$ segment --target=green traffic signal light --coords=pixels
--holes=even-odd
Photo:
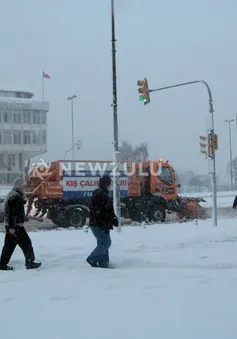
[[[139,99],[140,101],[144,102],[148,101],[141,95],[140,94]]]

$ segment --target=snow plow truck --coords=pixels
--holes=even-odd
[[[90,198],[93,192],[98,186],[99,178],[104,174],[110,174],[112,179],[115,166],[114,162],[106,161],[70,161],[60,160],[41,165],[39,164],[34,166],[27,177],[27,195],[30,207],[35,200],[41,201],[47,210],[47,218],[51,220],[57,226],[66,228],[71,227],[83,227],[90,214],[89,206]],[[158,158],[158,161],[149,161],[129,164],[125,163],[120,163],[118,170],[120,189],[120,195],[121,217],[137,222],[148,221],[156,223],[163,223],[166,219],[166,214],[176,212],[180,219],[198,219],[206,217],[205,210],[199,203],[206,200],[199,198],[191,198],[181,197],[177,194],[179,186],[176,182],[175,172],[169,162]],[[111,197],[113,195],[113,186],[110,190]]]

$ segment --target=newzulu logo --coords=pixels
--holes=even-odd
[[[149,168],[144,168],[142,163],[130,163],[132,164],[123,163],[117,164],[119,163],[95,162],[61,162],[58,169],[61,176],[64,176],[64,172],[71,173],[75,172],[77,176],[86,176],[88,171],[94,176],[102,176],[109,173],[115,177],[121,175],[122,172],[124,176],[128,177],[138,175],[139,177],[144,176],[148,176],[149,172],[153,176],[159,176],[163,173],[163,168],[161,164],[155,169],[151,167]],[[37,177],[43,181],[48,178],[48,176],[52,174],[51,162],[46,162],[43,158],[39,157],[37,162],[33,163],[32,166],[33,168],[31,173],[33,177]]]
[[[41,180],[45,180],[45,179],[49,174],[50,164],[51,164],[50,162],[46,162],[43,158],[38,158],[38,162],[32,164],[33,169],[32,172],[33,177],[37,177],[41,179]]]

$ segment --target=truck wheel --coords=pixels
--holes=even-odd
[[[149,220],[149,221],[154,222],[164,222],[166,218],[166,213],[165,209],[161,206],[157,205],[152,205],[149,210],[147,216]]]
[[[55,216],[51,217],[51,220],[56,226],[64,228],[68,228],[69,227],[68,223],[66,223],[64,218],[60,218],[59,216]]]
[[[75,227],[76,228],[83,227],[85,225],[86,221],[86,217],[84,213],[81,211],[76,209],[74,210],[73,210],[68,222],[69,226]]]
[[[65,224],[63,222],[56,218],[52,218],[51,220],[56,226],[60,227],[65,228]]]

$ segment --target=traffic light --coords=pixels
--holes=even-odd
[[[213,139],[213,134],[211,133],[209,133],[208,136],[208,157],[212,158],[213,156],[213,145],[215,151],[218,150],[218,135],[214,134],[214,140]]]
[[[207,156],[210,158],[214,157],[213,156],[213,144],[215,148],[215,151],[218,150],[218,135],[214,134],[214,140],[212,140],[212,135],[213,135],[210,131],[207,136],[201,136],[199,137],[200,141],[200,152],[206,156]]]
[[[218,145],[219,147],[218,142],[218,135],[215,134],[214,136],[215,138],[215,150],[218,150]]]
[[[147,79],[146,78],[143,80],[138,80],[137,82],[137,86],[139,86],[138,91],[139,94],[142,94],[139,96],[139,100],[143,102],[144,104],[145,105],[149,103],[150,103],[150,101],[149,88]]]
[[[210,132],[208,135],[208,157],[212,158],[213,154],[213,146],[212,135]]]
[[[201,154],[205,154],[203,155],[207,156],[208,151],[207,136],[201,136],[199,137],[200,143],[199,142],[200,146],[200,150]]]

